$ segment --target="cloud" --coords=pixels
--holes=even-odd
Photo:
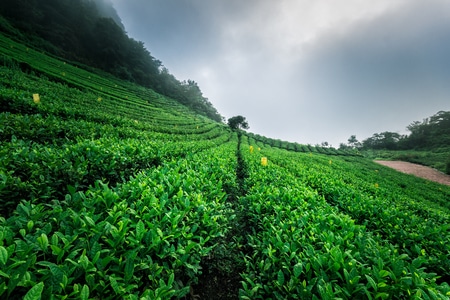
[[[239,114],[246,116],[253,132],[280,139],[313,144],[327,141],[336,146],[353,134],[362,139],[383,131],[403,131],[408,124],[434,114],[439,110],[450,110],[448,84],[449,80],[450,26],[450,2],[443,0],[383,0],[368,2],[364,0],[347,0],[345,4],[323,0],[309,1],[277,0],[231,0],[227,1],[213,0],[130,0],[124,1],[112,0],[130,35],[145,42],[150,52],[164,63],[178,79],[194,79],[219,112],[227,117]]]
[[[432,6],[416,4],[365,22],[359,22],[358,26],[352,27],[342,34],[323,36],[310,50],[304,64],[298,66],[299,73],[294,76],[303,80],[311,97],[315,98],[319,106],[328,107],[330,118],[333,112],[343,113],[348,112],[352,117],[348,125],[354,124],[354,128],[364,127],[371,130],[402,130],[411,122],[433,114],[440,109],[448,109],[448,96],[450,92],[447,83],[450,78],[450,71],[445,66],[450,65],[450,35],[449,10],[439,6]]]
[[[98,11],[101,16],[104,17],[112,18],[116,23],[118,25],[123,29],[125,29],[123,24],[122,24],[121,20],[113,6],[111,1],[109,0],[94,0],[95,3]]]

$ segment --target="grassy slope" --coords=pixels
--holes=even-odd
[[[198,294],[202,288],[198,269],[204,266],[204,273],[213,276],[241,272],[241,297],[284,298],[295,295],[301,298],[334,296],[349,299],[368,296],[380,298],[438,294],[443,300],[450,289],[443,282],[448,281],[450,235],[448,225],[450,188],[405,175],[377,165],[361,157],[325,155],[326,149],[309,153],[298,153],[271,147],[260,140],[243,136],[241,157],[247,165],[237,168],[235,151],[238,143],[236,136],[221,124],[199,117],[181,105],[154,92],[111,77],[94,74],[1,37],[0,46],[4,67],[0,67],[1,137],[0,192],[4,217],[11,214],[11,218],[0,218],[1,271],[0,294],[14,292],[21,296],[42,281],[46,288],[43,293],[75,297],[113,295],[180,297],[187,293]],[[229,299],[235,298],[237,290],[214,294]],[[269,158],[269,168],[260,168],[261,155]],[[33,93],[40,94],[40,103],[33,103]]]

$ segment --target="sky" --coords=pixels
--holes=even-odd
[[[110,0],[117,11],[129,36],[143,42],[153,57],[160,60],[179,81],[190,79],[197,82],[204,95],[226,119],[239,114],[246,117],[250,127],[248,131],[277,139],[313,145],[327,142],[336,148],[354,134],[360,142],[376,133],[387,131],[408,134],[406,127],[414,121],[420,121],[442,110],[450,111],[450,0],[440,0],[256,0]]]

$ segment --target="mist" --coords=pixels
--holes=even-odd
[[[134,0],[126,1],[112,0],[130,36],[144,42],[147,48],[179,79],[194,79],[220,113],[227,118],[237,115],[246,116],[252,132],[271,137],[306,144],[319,144],[326,141],[336,147],[354,134],[361,140],[377,132],[389,131],[407,133],[406,128],[411,122],[428,117],[441,110],[450,110],[450,75],[447,67],[450,63],[450,2],[443,0],[420,1],[392,0],[370,2],[353,0],[342,3],[331,3],[327,1],[215,1],[180,1]]]

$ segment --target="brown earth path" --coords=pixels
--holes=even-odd
[[[412,163],[401,161],[389,161],[375,160],[375,162],[392,168],[404,173],[410,174],[433,181],[446,185],[450,185],[450,176],[443,173],[432,168]]]

